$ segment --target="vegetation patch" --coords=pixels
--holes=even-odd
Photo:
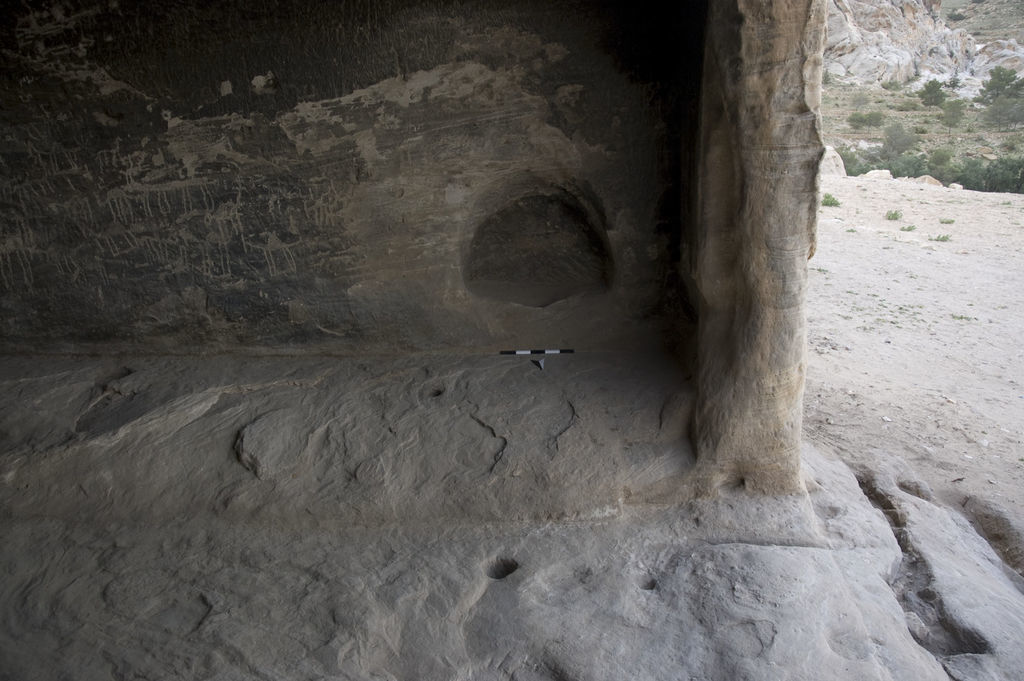
[[[867,127],[878,127],[884,122],[884,115],[878,111],[872,111],[870,112],[856,112],[852,113],[847,117],[847,121],[850,126],[855,129],[861,129]]]
[[[1024,193],[1024,133],[1024,79],[1010,69],[995,67],[974,100],[958,98],[955,91],[963,84],[955,74],[943,83],[935,78],[911,88],[895,81],[888,81],[878,86],[857,86],[835,82],[825,90],[824,114],[827,140],[830,132],[843,136],[832,142],[843,160],[848,175],[855,176],[877,169],[887,169],[896,177],[918,177],[928,174],[945,184],[958,183],[967,189],[979,191]],[[865,111],[868,106],[889,109],[885,115],[879,110]]]

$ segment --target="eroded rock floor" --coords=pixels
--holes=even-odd
[[[927,486],[895,467],[854,474],[840,461],[806,450],[807,496],[757,501],[738,491],[717,499],[641,505],[642,489],[682,473],[692,464],[684,442],[688,398],[678,371],[653,355],[580,355],[549,359],[543,372],[522,358],[426,357],[397,360],[169,358],[94,359],[10,358],[2,361],[0,480],[0,679],[510,679],[523,680],[684,679],[1013,679],[1023,665],[1024,600],[1019,579],[961,517],[929,501]]]

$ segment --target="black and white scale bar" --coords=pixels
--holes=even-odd
[[[574,349],[532,349],[530,350],[503,350],[498,354],[505,355],[528,356],[540,355],[543,356],[538,359],[531,360],[539,369],[544,370],[544,366],[545,356],[549,355],[566,354],[574,354]]]
[[[531,350],[501,350],[498,354],[505,355],[541,355],[564,354],[573,354],[575,349],[533,349]]]

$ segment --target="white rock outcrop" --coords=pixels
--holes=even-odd
[[[819,166],[819,175],[832,175],[845,177],[847,174],[844,162],[842,158],[834,147],[826,146],[825,151]]]
[[[906,81],[913,77],[969,71],[977,50],[974,39],[963,30],[949,28],[939,16],[940,0],[829,0],[826,71],[834,76],[865,82]]]
[[[1019,72],[1024,72],[1024,47],[1015,40],[995,40],[979,46],[977,58],[974,63],[974,72],[986,74],[992,69],[998,66]]]
[[[955,75],[962,81],[957,93],[963,97],[975,96],[991,70],[998,66],[1024,73],[1024,48],[1015,39],[993,40],[982,45],[963,29],[951,29],[940,16],[941,0],[828,0],[828,31],[825,56],[825,71],[832,76],[856,83],[894,81],[905,82],[917,76],[923,80],[934,77],[943,80]]]

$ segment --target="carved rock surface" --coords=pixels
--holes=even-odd
[[[261,480],[281,476],[298,462],[298,458],[305,444],[302,437],[296,435],[295,423],[301,423],[301,416],[287,409],[278,409],[262,415],[242,428],[239,432],[234,447],[239,462]]]
[[[189,351],[397,352],[455,347],[564,346],[612,347],[655,332],[678,291],[667,293],[689,199],[687,187],[703,40],[703,2],[653,16],[626,3],[457,2],[443,11],[425,2],[324,3],[292,0],[267,5],[228,0],[218,3],[85,3],[81,11],[35,3],[13,12],[1,37],[9,76],[0,81],[3,102],[0,196],[0,350]]]
[[[0,82],[0,97],[16,104],[0,122],[7,141],[0,158],[8,172],[0,191],[0,350],[181,353],[252,352],[363,355],[549,348],[634,352],[660,344],[674,346],[696,379],[696,450],[708,467],[701,492],[739,483],[761,492],[798,492],[806,259],[813,251],[817,169],[822,149],[818,119],[826,0],[718,0],[642,9],[632,2],[457,2],[443,10],[422,2],[333,3],[287,0],[268,9],[228,0],[222,3],[113,3],[71,13],[61,6],[19,9],[3,39],[11,76]],[[259,472],[259,460],[244,451],[241,457]]]
[[[91,517],[123,522],[145,515],[174,518],[211,508],[232,518],[305,514],[346,524],[499,521],[602,515],[659,481],[684,475],[693,465],[687,430],[693,395],[675,363],[653,346],[629,354],[587,353],[547,358],[543,372],[525,358],[493,354],[366,360],[311,358],[304,360],[237,358],[194,359],[126,358],[131,372],[112,380],[105,360],[89,361],[90,371],[70,371],[41,358],[38,372],[18,358],[5,359],[7,393],[1,424],[4,473],[12,488],[35,491],[6,498],[5,505],[21,514],[52,514],[87,508]],[[48,400],[48,412],[38,416],[35,404]]]
[[[818,171],[823,152],[819,116],[825,3],[818,0],[792,0],[767,4],[741,0],[711,4],[709,16],[700,137],[699,217],[691,238],[690,265],[698,308],[696,398],[694,417],[694,445],[698,459],[697,485],[703,494],[723,486],[739,486],[762,493],[798,493],[802,488],[799,466],[806,323],[803,310],[809,258],[814,254],[818,198]]]

